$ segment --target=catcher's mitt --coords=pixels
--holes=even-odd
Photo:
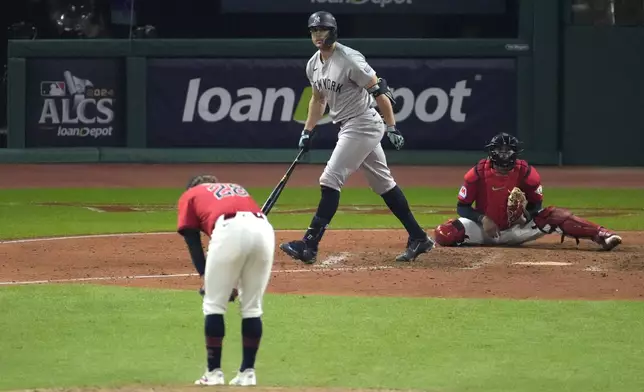
[[[527,219],[525,215],[526,213],[527,200],[525,195],[518,187],[514,187],[510,193],[508,197],[507,204],[507,213],[508,223],[510,227],[516,224],[522,224],[526,223]]]

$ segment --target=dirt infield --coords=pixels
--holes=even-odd
[[[323,242],[317,265],[308,266],[295,262],[276,249],[275,270],[268,290],[273,293],[324,294],[375,296],[491,297],[561,299],[605,299],[640,300],[644,298],[644,233],[623,232],[624,244],[611,252],[599,251],[595,243],[583,241],[577,250],[574,240],[566,239],[562,245],[558,236],[550,236],[524,246],[511,248],[437,248],[412,263],[396,263],[393,258],[404,248],[405,234],[402,230],[341,231],[331,228]],[[197,289],[199,285],[182,240],[173,232],[149,235],[126,235],[0,243],[0,249],[5,256],[0,262],[0,282],[32,283],[45,280],[185,289]],[[287,165],[102,165],[0,165],[0,188],[55,187],[120,187],[183,186],[189,177],[195,173],[212,172],[225,181],[236,181],[248,186],[274,186],[282,175]],[[545,167],[539,168],[546,186],[644,187],[644,169],[598,169],[582,168],[566,169]],[[391,169],[402,187],[424,185],[459,187],[465,167],[412,167],[396,166]],[[304,165],[295,171],[289,186],[316,186],[322,166]],[[303,231],[281,232],[277,234],[279,242],[301,237]],[[351,178],[347,186],[365,186],[364,179],[359,172]]]

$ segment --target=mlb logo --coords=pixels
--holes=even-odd
[[[59,81],[42,81],[40,85],[40,90],[41,96],[48,97],[57,97],[64,96],[65,94],[66,85],[65,82]]]

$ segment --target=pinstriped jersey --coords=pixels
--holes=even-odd
[[[318,91],[325,97],[330,109],[329,114],[334,123],[340,122],[362,114],[370,108],[375,106],[375,101],[365,88],[376,73],[370,66],[363,55],[358,51],[336,42],[335,49],[330,58],[323,62],[319,50],[309,59],[306,68],[306,74],[312,87]]]

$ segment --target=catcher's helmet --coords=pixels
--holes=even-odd
[[[519,148],[520,142],[516,137],[506,133],[499,133],[493,137],[489,143],[485,146],[488,153],[488,157],[495,167],[508,170],[513,168],[516,162],[518,156],[523,150]]]
[[[324,11],[319,11],[314,13],[309,17],[308,22],[308,26],[309,30],[314,27],[319,27],[326,28],[330,31],[328,35],[324,42],[325,45],[329,46],[333,44],[337,39],[337,23],[335,17],[331,13]]]

